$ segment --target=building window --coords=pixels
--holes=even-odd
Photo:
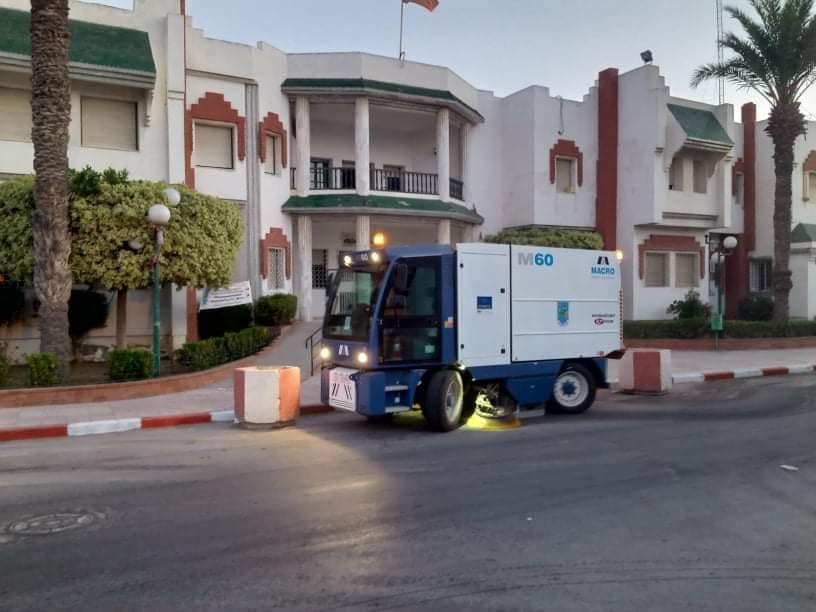
[[[575,159],[556,157],[556,189],[557,193],[575,193],[575,183],[574,179],[575,173]]]
[[[735,203],[741,206],[744,202],[744,175],[741,173],[737,173],[734,178],[735,182],[734,191],[735,189]]]
[[[675,253],[675,287],[696,287],[698,284],[697,280],[698,260],[698,254],[692,253]]]
[[[402,191],[402,176],[404,172],[404,167],[393,165],[383,165],[383,174],[385,178],[385,191],[399,192]]]
[[[356,182],[355,167],[355,162],[348,160],[342,160],[341,181],[341,189],[355,189]]]
[[[707,193],[707,188],[708,178],[707,176],[704,162],[700,160],[693,160],[693,173],[694,193],[704,194]]]
[[[684,161],[682,157],[675,156],[672,161],[669,173],[669,190],[679,191],[683,191],[683,183],[684,179],[683,172]]]
[[[807,194],[804,200],[811,200],[816,199],[816,172],[806,172],[806,179],[807,182],[806,186]]]
[[[650,287],[669,287],[669,273],[668,269],[669,253],[645,253],[645,286]]]
[[[31,112],[31,94],[28,90],[4,88],[0,87],[0,126],[0,140],[30,142],[32,125]]]
[[[284,289],[285,285],[285,262],[286,252],[284,248],[270,248],[268,251],[268,276],[271,289]]]
[[[312,158],[310,161],[310,189],[317,190],[330,189],[330,174],[331,160],[327,159]]]
[[[312,285],[313,289],[326,289],[327,285],[327,249],[313,249],[312,254]]]
[[[749,288],[751,292],[756,293],[768,292],[771,290],[772,272],[772,260],[768,259],[754,259],[749,261]]]
[[[265,172],[269,174],[278,174],[279,165],[278,160],[279,156],[278,152],[279,142],[279,138],[274,135],[266,135],[266,151]]]
[[[138,151],[138,104],[135,102],[87,97],[83,96],[81,100],[81,144],[85,147],[104,148],[131,151]]]
[[[196,122],[194,128],[194,147],[195,162],[196,166],[226,169],[234,169],[233,128],[229,126],[215,125]]]

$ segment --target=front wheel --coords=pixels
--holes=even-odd
[[[568,364],[555,379],[552,397],[548,404],[548,408],[551,412],[565,414],[579,414],[585,412],[593,403],[596,392],[596,384],[595,377],[583,366],[579,364]]]
[[[422,413],[429,425],[436,430],[446,432],[454,430],[460,426],[463,416],[464,390],[461,375],[455,371],[445,370],[434,373],[431,378],[422,405]]]

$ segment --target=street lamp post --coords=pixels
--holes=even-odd
[[[724,278],[724,269],[725,257],[731,254],[737,245],[737,239],[733,236],[728,236],[717,241],[715,250],[712,259],[717,267],[717,312],[712,316],[711,325],[712,329],[715,333],[715,349],[719,350],[719,337],[724,328],[724,315],[723,294],[722,289]]]
[[[164,240],[163,227],[169,223],[171,216],[170,209],[164,204],[159,203],[150,207],[147,216],[153,230],[154,241],[151,261],[153,287],[152,292],[152,334],[153,374],[157,378],[160,374],[160,302],[161,274],[159,258],[161,246]],[[168,188],[163,191],[165,200],[172,206],[176,206],[180,201],[180,194],[174,189]]]

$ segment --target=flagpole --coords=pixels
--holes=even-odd
[[[404,8],[405,4],[404,0],[399,0],[401,5],[400,22],[400,35],[399,52],[399,56],[400,62],[404,60],[403,42],[404,20]]]

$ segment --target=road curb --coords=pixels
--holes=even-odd
[[[12,441],[108,434],[143,429],[151,429],[213,423],[233,423],[235,419],[234,410],[189,413],[90,421],[84,421],[62,424],[52,424],[0,429],[0,443]],[[300,407],[301,416],[334,411],[331,407],[320,404],[313,404]]]
[[[797,364],[788,366],[776,366],[760,368],[753,368],[724,371],[674,374],[671,379],[674,384],[690,383],[737,379],[787,375],[809,373],[816,371],[816,365],[804,364]]]

